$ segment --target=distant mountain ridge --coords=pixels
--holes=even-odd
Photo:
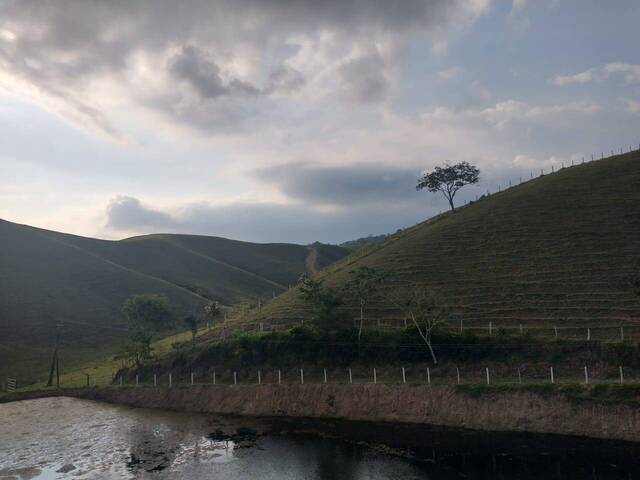
[[[184,313],[200,311],[207,301],[215,300],[228,304],[251,298],[270,298],[287,290],[290,284],[294,284],[302,273],[313,273],[349,253],[348,249],[318,243],[308,246],[282,243],[260,244],[196,235],[160,234],[140,236],[117,241],[101,240],[56,232],[0,220],[0,376],[9,374],[15,358],[33,365],[33,370],[43,368],[53,341],[56,322],[65,323],[63,339],[89,350],[111,344],[123,336],[125,326],[120,309],[127,296],[138,293],[159,293],[167,296],[178,311]]]

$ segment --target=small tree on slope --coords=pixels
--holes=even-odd
[[[402,312],[405,317],[410,319],[428,348],[435,366],[438,362],[432,344],[433,335],[436,330],[448,321],[449,317],[449,311],[443,303],[441,297],[434,291],[417,286],[394,291],[389,294],[390,301]]]
[[[358,345],[360,346],[361,339],[364,323],[365,309],[372,299],[378,294],[378,290],[384,279],[384,274],[380,271],[370,267],[364,266],[351,271],[352,278],[348,283],[348,287],[354,294],[359,304],[360,313],[358,333]]]
[[[467,162],[462,162],[454,165],[446,164],[442,167],[436,166],[432,172],[426,172],[419,178],[416,186],[416,190],[421,190],[426,188],[431,192],[435,192],[440,191],[448,201],[452,211],[455,211],[454,203],[453,201],[456,194],[463,186],[470,184],[476,184],[479,180],[479,169]]]

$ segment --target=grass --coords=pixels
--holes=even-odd
[[[361,266],[369,266],[386,272],[388,279],[385,289],[400,288],[414,283],[439,290],[451,308],[455,326],[462,320],[465,326],[505,325],[530,327],[553,326],[614,326],[640,322],[640,298],[633,289],[632,280],[640,274],[640,153],[633,152],[600,161],[563,169],[503,191],[390,236],[380,244],[366,246],[320,272],[319,277],[342,293],[352,316],[357,317],[357,305],[347,287],[351,270]],[[245,321],[290,324],[312,316],[309,307],[294,288]],[[378,321],[401,323],[400,315],[384,300],[378,300],[368,310],[369,326]]]
[[[287,244],[255,244],[214,237],[183,235],[150,235],[118,241],[106,241],[59,233],[0,220],[0,366],[0,378],[16,377],[24,381],[36,380],[46,373],[55,340],[57,323],[63,323],[62,340],[66,355],[66,368],[110,355],[121,345],[127,330],[120,311],[123,302],[131,295],[138,293],[157,293],[167,296],[180,317],[191,312],[200,312],[207,301],[214,299],[226,304],[257,298],[267,299],[284,290],[309,268],[315,270],[344,255],[348,251],[339,247],[317,244],[310,246]]]

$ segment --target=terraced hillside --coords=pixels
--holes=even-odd
[[[65,359],[68,363],[113,351],[123,338],[125,327],[120,309],[127,297],[136,293],[159,293],[167,296],[179,313],[200,311],[210,298],[228,304],[250,298],[270,298],[283,291],[309,268],[320,269],[348,252],[339,247],[316,244],[309,246],[286,244],[255,244],[212,237],[181,235],[154,235],[132,238],[121,241],[105,241],[54,232],[0,220],[0,378],[9,375],[17,376],[16,371],[40,372],[46,368],[55,335],[55,323],[64,323],[63,337],[67,352]]]
[[[634,152],[570,168],[538,178],[480,200],[453,213],[448,213],[391,236],[380,245],[366,248],[329,267],[319,274],[328,284],[338,288],[346,299],[352,298],[344,287],[353,269],[364,265],[384,270],[389,277],[388,287],[415,283],[439,289],[452,307],[456,324],[462,319],[466,325],[486,325],[490,321],[497,325],[604,325],[622,322],[640,322],[640,298],[635,294],[632,281],[640,276],[640,154]],[[278,298],[252,317],[250,322],[280,323],[298,322],[311,314],[295,289]],[[398,314],[384,302],[378,302],[368,317],[399,322]]]

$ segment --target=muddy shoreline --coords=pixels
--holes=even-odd
[[[640,442],[640,409],[625,405],[595,402],[575,402],[557,393],[542,394],[530,392],[499,392],[476,396],[469,395],[454,388],[418,385],[371,385],[310,384],[306,385],[269,385],[203,386],[164,388],[138,387],[72,389],[59,391],[31,392],[2,397],[0,402],[52,396],[68,396],[144,408],[156,408],[190,412],[259,417],[273,417],[336,420],[447,427],[494,432],[513,432],[577,436],[598,439]]]

